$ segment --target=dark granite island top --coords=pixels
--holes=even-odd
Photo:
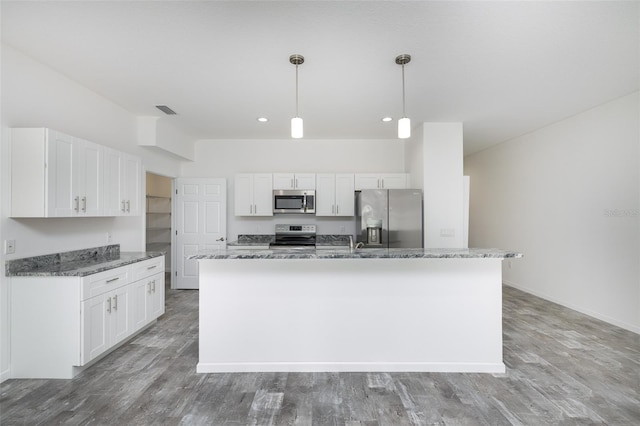
[[[352,250],[347,247],[334,249],[328,248],[318,249],[236,249],[231,248],[217,250],[203,251],[187,258],[199,260],[210,259],[373,259],[377,258],[384,259],[416,258],[447,259],[493,258],[498,259],[523,257],[521,253],[507,250],[475,248],[463,249],[417,249],[407,248],[373,249],[369,248]]]

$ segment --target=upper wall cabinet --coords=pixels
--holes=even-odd
[[[110,216],[134,216],[140,214],[141,182],[141,163],[139,158],[116,150],[105,148],[104,174],[105,178],[105,215]]]
[[[355,174],[355,190],[370,189],[402,189],[407,188],[408,176],[404,173],[375,173],[371,174]]]
[[[354,216],[354,174],[317,174],[316,209],[316,216]]]
[[[316,190],[316,175],[311,173],[273,173],[273,189],[276,190],[298,189],[303,190]]]
[[[239,174],[235,176],[235,197],[234,210],[235,216],[273,216],[273,187],[272,174]]]
[[[34,129],[20,128],[12,130],[11,155],[11,178],[12,198],[11,213],[12,217],[53,217],[100,216],[104,214],[103,185],[103,150],[101,146],[48,129],[40,128]]]
[[[12,128],[11,153],[11,217],[67,217],[116,215],[106,210],[107,180],[111,178],[105,168],[105,150],[110,151],[99,145],[46,128]],[[137,177],[129,180],[128,191],[138,190],[138,195],[132,205],[139,215],[140,207],[140,160],[132,157],[137,166],[137,172],[130,172]]]

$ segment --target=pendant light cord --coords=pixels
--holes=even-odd
[[[403,102],[403,117],[406,117],[405,106],[405,75],[404,71],[405,67],[403,63],[402,65],[402,84]]]
[[[299,117],[298,108],[298,65],[296,64],[296,102],[296,117]]]

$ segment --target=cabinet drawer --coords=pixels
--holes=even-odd
[[[161,256],[139,262],[132,265],[132,282],[154,275],[158,273],[164,272],[164,256]]]
[[[81,300],[85,300],[92,297],[100,295],[118,288],[124,285],[130,284],[130,270],[129,265],[95,274],[83,278],[82,283]]]

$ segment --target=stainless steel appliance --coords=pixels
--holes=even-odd
[[[295,225],[277,224],[275,228],[275,242],[270,244],[270,248],[285,248],[289,249],[310,248],[315,249],[316,239],[316,225]]]
[[[315,214],[315,190],[273,190],[274,202],[274,214]]]
[[[358,232],[357,241],[364,243],[365,247],[392,248],[423,248],[423,202],[422,191],[418,189],[390,189],[388,190],[364,190],[356,192],[356,231]]]

